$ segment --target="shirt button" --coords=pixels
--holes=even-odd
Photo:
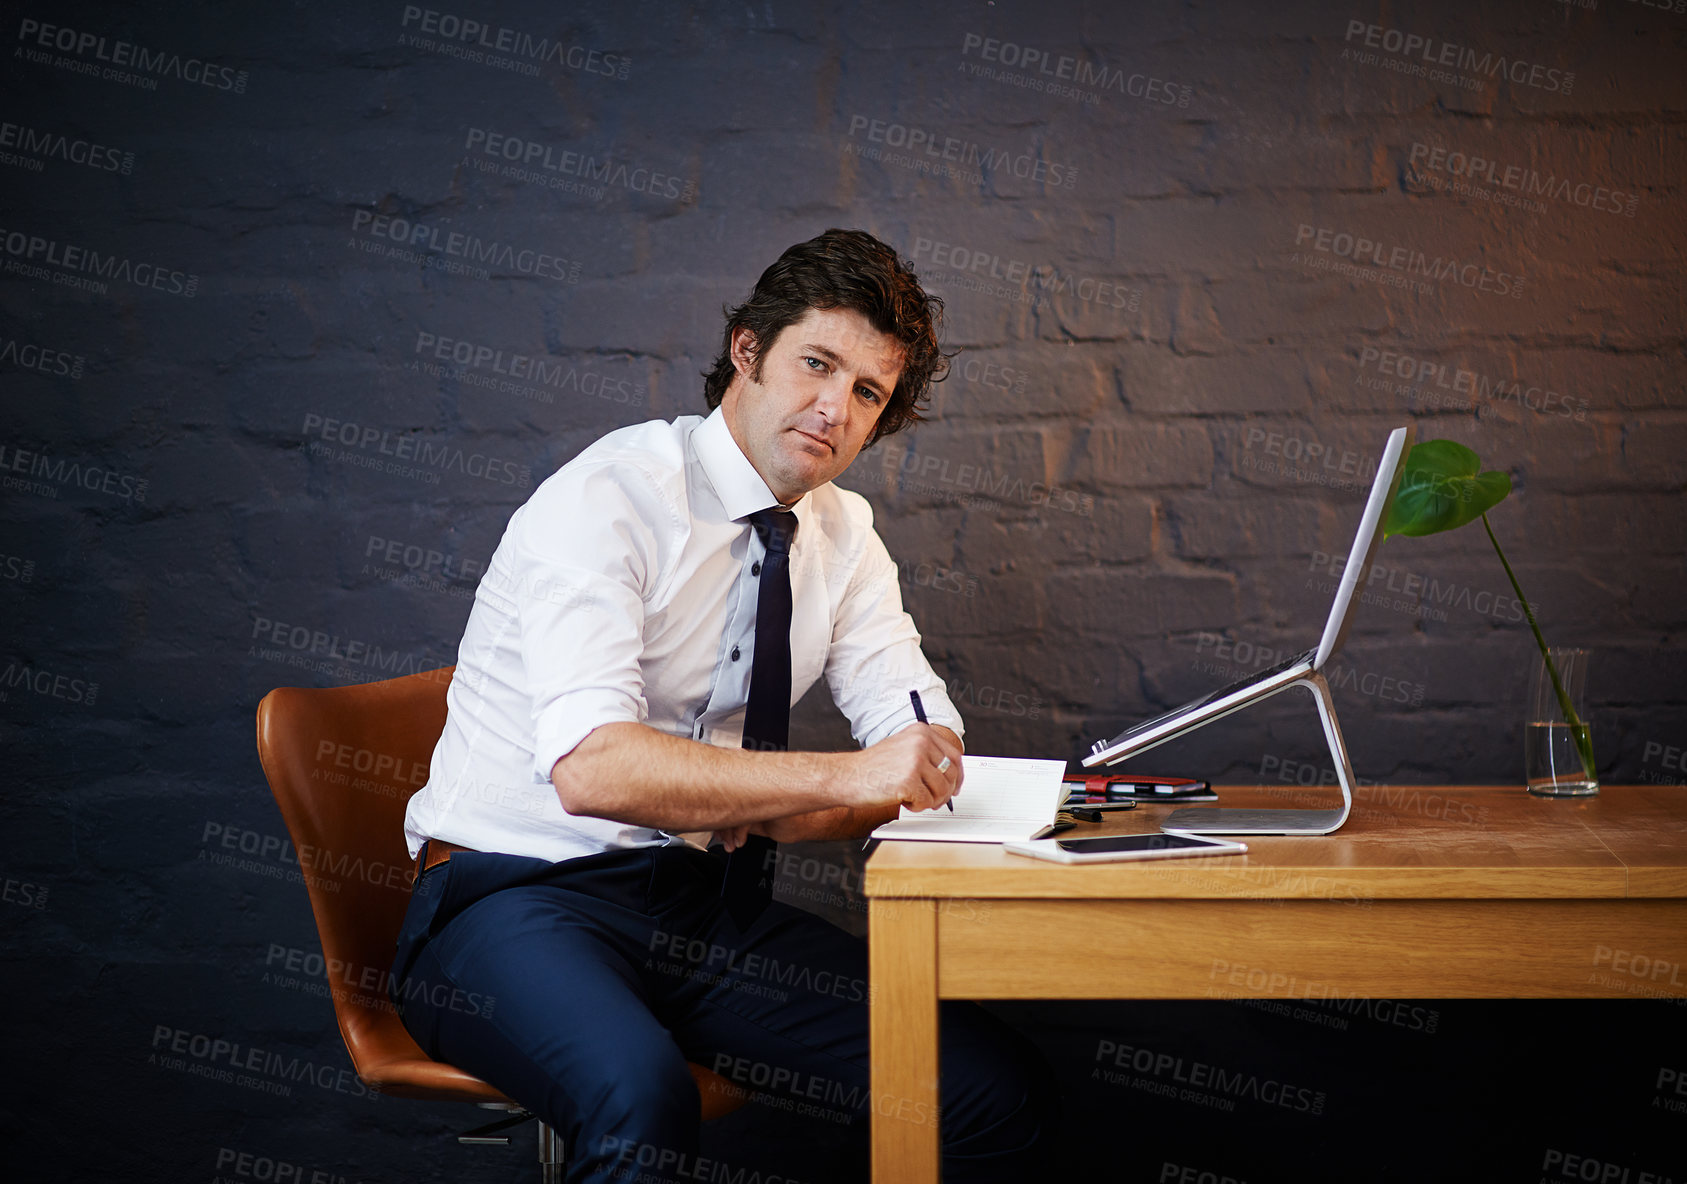
[[[758,561],[752,564],[751,573],[754,576],[759,576],[761,569],[761,563]]]
[[[731,651],[730,655],[731,661],[738,661],[740,658],[740,650],[738,646],[734,646]]]

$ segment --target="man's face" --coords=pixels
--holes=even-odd
[[[760,381],[751,376],[750,334],[741,328],[733,334],[731,353],[738,372],[721,401],[722,412],[734,440],[781,503],[787,505],[846,470],[871,435],[899,380],[904,354],[895,339],[874,329],[859,311],[840,309],[811,309],[760,352]]]

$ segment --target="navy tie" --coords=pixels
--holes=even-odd
[[[798,521],[794,513],[770,507],[748,516],[766,551],[760,569],[751,672],[742,743],[745,749],[781,752],[788,747],[791,670],[790,632],[792,597],[789,575],[789,551]],[[745,844],[729,855],[721,892],[729,913],[740,930],[747,928],[771,900],[776,844],[765,836],[750,836]]]

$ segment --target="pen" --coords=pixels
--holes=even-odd
[[[924,711],[921,699],[917,690],[910,690],[910,697],[917,721],[922,724],[928,724],[929,722]],[[952,799],[945,803],[950,811],[954,811]],[[945,756],[945,769],[948,758]]]

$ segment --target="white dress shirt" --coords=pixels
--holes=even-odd
[[[432,756],[429,780],[408,804],[404,831],[412,858],[429,836],[470,848],[558,861],[617,848],[682,842],[668,832],[565,812],[550,781],[551,768],[595,728],[614,721],[641,722],[662,732],[727,747],[740,747],[751,671],[760,560],[766,551],[746,516],[779,504],[715,413],[648,422],[611,432],[552,475],[512,517],[477,589],[448,694],[448,720]],[[872,526],[872,509],[862,496],[828,483],[806,494],[791,509],[799,518],[789,560],[793,608],[791,635],[793,705],[823,674],[859,745],[870,745],[915,722],[908,691],[918,689],[930,721],[963,733],[960,717],[920,649],[920,636],[902,604],[895,565]]]

